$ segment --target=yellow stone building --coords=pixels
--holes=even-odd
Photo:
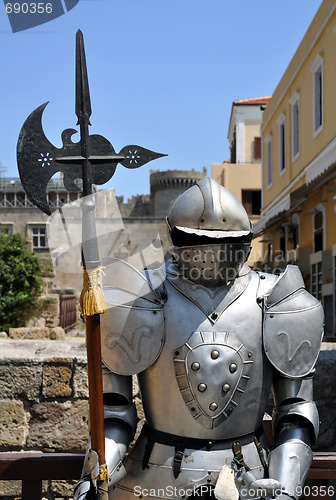
[[[307,286],[311,293],[323,302],[326,318],[326,337],[335,336],[335,313],[336,205],[336,7],[336,1],[324,0],[264,111],[262,125],[262,217],[255,223],[254,232],[263,243],[262,260],[265,271],[280,270],[287,263],[297,264],[303,273]]]
[[[261,199],[261,124],[263,111],[271,96],[263,96],[254,98],[242,99],[234,101],[232,105],[229,127],[228,137],[230,145],[231,157],[223,163],[213,163],[211,167],[211,177],[232,192],[243,204],[253,224],[260,219]],[[261,258],[262,245],[258,240],[254,240],[253,245],[248,264],[253,267]]]

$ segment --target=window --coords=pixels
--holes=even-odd
[[[292,107],[292,158],[294,162],[297,159],[300,153],[300,107],[299,94],[295,91],[292,95],[289,101]]]
[[[323,212],[319,210],[313,215],[313,219],[314,241],[314,252],[317,252],[323,250]]]
[[[286,251],[286,239],[285,234],[281,234],[279,237],[279,247],[281,258],[281,260],[285,261]]]
[[[0,226],[0,232],[4,233],[5,234],[13,234],[13,229],[14,223],[1,223]]]
[[[242,203],[246,211],[249,216],[256,215],[260,215],[261,205],[261,190],[242,190]]]
[[[266,157],[267,177],[267,188],[271,187],[273,180],[273,174],[272,167],[273,169],[272,162],[272,136],[268,133],[265,139],[266,149]]]
[[[28,229],[28,234],[29,238],[32,242],[33,250],[45,250],[49,247],[47,247],[46,224],[29,224]]]
[[[277,121],[279,128],[279,174],[281,177],[284,173],[286,169],[286,137],[285,118],[284,113],[283,115],[282,112]]]
[[[313,72],[313,133],[314,137],[319,134],[323,127],[323,58],[319,55],[317,55],[309,69]]]

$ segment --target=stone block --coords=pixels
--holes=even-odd
[[[59,325],[59,313],[60,315],[59,307],[60,309],[59,302],[59,295],[57,294],[48,294],[46,298],[48,299],[48,303],[44,306],[41,312],[41,315],[44,319],[45,317],[46,325],[47,326],[51,328]]]
[[[43,396],[46,398],[55,398],[60,397],[64,398],[72,395],[71,378],[72,380],[72,365],[51,365],[45,364],[43,367]]]
[[[77,479],[72,480],[74,481],[67,481],[63,480],[55,481],[52,480],[50,486],[50,492],[52,496],[58,498],[58,497],[67,498],[73,498],[74,490],[79,478]]]
[[[31,415],[27,440],[27,445],[28,449],[41,450],[52,449],[58,452],[85,452],[88,438],[88,421],[89,409],[87,401],[77,401],[73,403],[69,402],[62,403],[56,402],[47,402],[33,405],[30,411]]]
[[[26,324],[27,327],[44,327],[45,325],[45,318],[37,318],[39,319],[34,318],[29,320],[28,321]]]
[[[50,339],[53,340],[65,340],[66,336],[65,335],[65,331],[62,327],[58,326],[54,326],[56,327],[50,328]]]
[[[36,363],[30,364],[15,365],[9,363],[5,365],[0,365],[0,393],[2,398],[7,398],[11,399],[18,398],[29,401],[39,401],[42,383],[42,366]]]
[[[88,377],[88,373],[86,364],[75,364],[74,368],[73,379],[73,389],[75,398],[89,398]]]
[[[19,480],[12,480],[8,481],[0,481],[0,499],[4,497],[21,497],[22,486],[22,482]]]
[[[9,337],[12,339],[21,339],[24,335],[24,338],[28,340],[33,339],[31,340],[42,339],[50,339],[50,331],[48,327],[31,327],[29,330],[29,327],[22,327],[18,328],[10,328],[9,331]]]
[[[20,449],[25,445],[28,429],[27,417],[22,401],[10,400],[0,400],[0,448],[2,451],[10,449]]]

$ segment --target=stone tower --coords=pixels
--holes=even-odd
[[[202,172],[196,171],[193,169],[189,171],[176,170],[160,171],[150,171],[150,196],[153,208],[153,212],[154,217],[166,217],[175,201],[183,192],[206,176],[206,170],[204,167]]]

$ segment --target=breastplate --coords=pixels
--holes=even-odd
[[[168,299],[164,307],[166,342],[159,358],[153,365],[139,375],[139,380],[145,414],[148,422],[155,428],[164,432],[197,438],[214,439],[225,439],[243,435],[254,431],[261,423],[271,383],[272,369],[264,354],[262,346],[262,312],[256,301],[259,277],[252,273],[227,293],[223,289],[223,301],[216,307],[215,311],[211,311],[211,296],[208,301],[205,294],[202,304],[194,300],[192,290],[187,294],[185,289],[180,290],[178,282],[166,282]]]

